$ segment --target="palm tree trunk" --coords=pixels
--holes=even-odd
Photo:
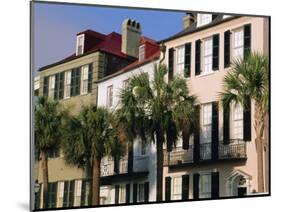
[[[43,208],[47,208],[48,206],[48,184],[49,180],[48,179],[48,161],[46,153],[43,151],[41,151],[41,162],[42,168],[43,184]]]
[[[100,183],[100,169],[101,159],[99,158],[95,158],[93,161],[93,170],[92,187],[92,204],[95,205],[99,205],[100,193],[100,187],[99,189]]]
[[[256,143],[257,155],[257,161],[258,179],[258,192],[264,192],[264,165],[263,167],[264,159],[263,143],[264,123],[264,114],[260,105],[256,102],[255,105],[255,122],[254,126],[256,134],[255,145]]]
[[[157,182],[156,186],[157,192],[156,201],[162,201],[163,199],[163,151],[164,135],[161,130],[158,130],[156,133],[156,139],[157,139],[156,143],[157,147],[157,169],[156,178]]]

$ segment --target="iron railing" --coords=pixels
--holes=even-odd
[[[230,159],[245,159],[247,158],[246,147],[246,142],[239,140],[230,140],[229,144],[224,144],[223,142],[219,142],[218,147],[218,158],[219,160]],[[183,150],[182,148],[177,148],[175,149],[171,152],[164,151],[164,166],[170,166],[182,164],[194,163],[194,148],[191,144],[187,150]],[[200,154],[199,161],[207,161],[212,159],[212,144],[210,143],[202,143],[204,144],[200,144]]]

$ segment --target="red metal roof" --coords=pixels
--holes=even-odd
[[[102,34],[98,32],[89,29],[84,31],[77,34],[78,35],[84,34],[85,38],[84,49],[84,54],[80,55],[76,55],[75,53],[59,61],[49,65],[40,68],[39,71],[45,70],[46,69],[72,60],[94,52],[97,51],[102,51],[119,57],[132,62],[136,60],[137,58],[124,54],[121,50],[122,41],[122,37],[119,33],[113,32],[107,35]],[[149,57],[154,54],[158,47],[159,50],[159,47],[157,43],[157,42],[149,38],[142,36],[141,35],[140,44],[144,44],[147,46],[145,56]]]

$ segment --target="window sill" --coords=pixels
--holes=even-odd
[[[211,75],[212,75],[218,72],[220,70],[215,70],[217,71],[213,71],[209,73],[206,73],[195,76],[195,78],[199,78],[204,77]]]

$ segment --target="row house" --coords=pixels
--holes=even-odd
[[[117,176],[109,176],[110,179],[106,185],[101,186],[101,198],[105,200],[101,204],[112,204],[148,202],[156,201],[156,146],[151,142],[144,143],[139,139],[134,139],[132,154],[128,154],[129,159],[128,166],[124,171]],[[119,97],[121,89],[127,86],[128,80],[132,77],[140,74],[147,73],[151,81],[153,75],[154,65],[159,62],[160,51],[159,46],[155,41],[144,37],[140,39],[139,52],[139,59],[117,72],[98,81],[98,101],[97,105],[100,107],[107,107],[111,112],[119,108]],[[105,158],[102,162],[103,166],[102,175],[107,175],[112,172],[114,163],[111,158]],[[130,171],[129,167],[132,167]]]
[[[122,35],[115,32],[106,35],[92,30],[88,30],[78,33],[76,37],[76,46],[75,53],[62,60],[39,69],[39,74],[35,80],[35,95],[46,96],[51,99],[57,100],[61,105],[69,110],[71,114],[77,115],[83,106],[92,104],[97,105],[98,94],[97,81],[121,71],[119,70],[131,69],[137,66],[141,63],[146,63],[150,60],[154,60],[158,49],[156,42],[141,35],[141,26],[139,22],[131,19],[126,19],[122,24]],[[100,189],[101,204],[114,203],[136,202],[148,201],[148,190],[152,183],[149,184],[151,176],[147,174],[153,170],[147,161],[150,156],[151,147],[142,147],[141,153],[135,153],[132,159],[132,154],[128,154],[117,164],[110,158],[103,158],[101,166],[101,183],[105,186]],[[48,156],[49,182],[48,197],[48,208],[73,207],[88,205],[88,197],[90,186],[90,181],[87,177],[85,170],[65,163],[62,152],[52,152]],[[40,154],[36,152],[36,160],[34,166],[35,177],[40,185],[40,188],[36,198],[36,208],[42,208],[43,204],[42,200],[43,196],[42,173],[40,167]],[[143,180],[135,184],[121,184],[114,186],[114,190],[106,189],[124,179],[128,182],[137,178]],[[136,164],[131,160],[137,160]],[[128,196],[130,192],[132,197]],[[140,150],[133,150],[137,152]]]
[[[163,171],[164,175],[163,186],[163,200],[209,199],[213,198],[252,195],[260,191],[258,177],[261,171],[257,169],[257,150],[255,145],[254,116],[254,103],[251,101],[251,107],[247,109],[238,104],[231,105],[229,109],[223,108],[219,96],[223,89],[223,80],[225,75],[231,71],[231,61],[240,58],[244,58],[249,51],[258,52],[268,55],[269,35],[268,18],[262,17],[220,15],[208,14],[197,14],[189,13],[184,18],[184,30],[162,41],[167,49],[164,62],[168,67],[168,73],[167,80],[171,80],[176,74],[185,78],[192,94],[198,97],[197,114],[199,122],[198,130],[187,143],[183,143],[182,139],[178,140],[177,145],[170,150],[168,146],[165,151]],[[264,175],[265,191],[268,192],[268,152],[264,152]]]

